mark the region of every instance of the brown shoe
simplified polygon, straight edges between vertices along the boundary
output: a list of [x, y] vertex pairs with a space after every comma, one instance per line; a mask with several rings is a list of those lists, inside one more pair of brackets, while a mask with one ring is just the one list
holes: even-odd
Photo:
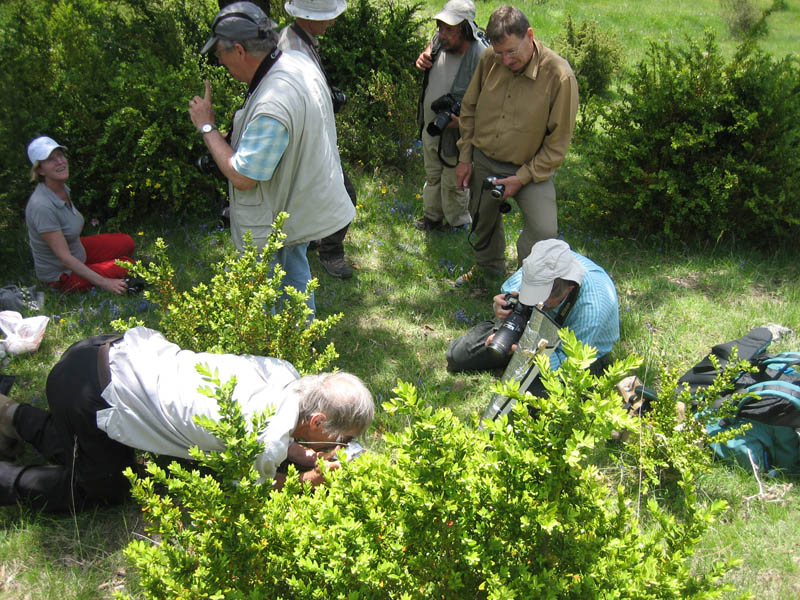
[[24, 443], [19, 435], [13, 425], [13, 416], [16, 410], [19, 405], [6, 396], [0, 393], [0, 458], [7, 460], [13, 460], [19, 456], [24, 448]]
[[504, 276], [504, 272], [495, 269], [491, 269], [475, 265], [452, 282], [455, 287], [463, 287], [469, 285], [483, 285], [490, 284], [495, 281], [500, 281]]
[[435, 221], [431, 220], [424, 216], [423, 218], [415, 220], [413, 223], [414, 227], [421, 231], [427, 232], [434, 231], [443, 231], [443, 225], [442, 221]]
[[324, 258], [320, 257], [320, 262], [327, 272], [332, 276], [343, 279], [348, 279], [352, 277], [353, 273], [353, 268], [348, 264], [343, 256], [332, 258]]

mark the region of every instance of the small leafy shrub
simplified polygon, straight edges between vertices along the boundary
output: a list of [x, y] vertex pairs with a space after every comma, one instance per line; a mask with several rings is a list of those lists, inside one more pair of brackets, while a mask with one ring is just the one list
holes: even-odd
[[0, 60], [4, 66], [0, 75], [0, 133], [7, 142], [0, 150], [0, 202], [13, 206], [18, 217], [33, 187], [28, 181], [27, 143], [38, 135], [50, 135], [69, 148], [72, 196], [85, 217], [120, 223], [148, 214], [195, 213], [209, 209], [221, 185], [196, 171], [192, 160], [206, 150], [187, 114], [188, 99], [203, 91], [203, 79], [212, 80], [215, 106], [219, 115], [229, 114], [238, 101], [239, 88], [221, 68], [211, 68], [199, 53], [218, 5], [216, 1], [168, 2], [161, 0], [9, 0], [0, 4]]
[[749, 0], [720, 0], [722, 11], [730, 32], [735, 38], [743, 39], [749, 36], [760, 37], [765, 37], [768, 32], [766, 21], [761, 13], [755, 5]]
[[591, 97], [606, 94], [622, 65], [622, 47], [612, 32], [608, 33], [598, 28], [596, 21], [583, 21], [576, 26], [570, 14], [564, 24], [564, 32], [557, 42], [556, 47], [559, 54], [568, 60], [577, 78], [582, 104]]
[[418, 133], [416, 123], [416, 106], [422, 76], [413, 64], [428, 40], [421, 36], [420, 3], [399, 3], [388, 0], [354, 0], [326, 33], [321, 42], [320, 53], [331, 81], [347, 94], [348, 102], [336, 116], [341, 156], [352, 164], [373, 168], [388, 165], [402, 167], [407, 164], [410, 149]]
[[800, 193], [800, 145], [798, 139], [800, 116], [800, 65], [796, 56], [775, 60], [756, 49], [752, 43], [742, 44], [729, 62], [723, 58], [710, 31], [701, 42], [690, 41], [685, 49], [667, 43], [652, 43], [647, 58], [638, 64], [627, 87], [620, 89], [621, 103], [603, 111], [603, 129], [590, 151], [588, 166], [593, 188], [582, 196], [585, 221], [618, 235], [653, 237], [667, 240], [700, 241], [728, 236], [762, 243], [794, 239], [800, 220], [800, 205], [795, 201]]
[[[281, 290], [284, 269], [278, 267], [273, 271], [270, 263], [275, 252], [283, 246], [282, 226], [288, 214], [279, 213], [264, 249], [260, 251], [250, 243], [249, 232], [246, 236], [246, 247], [241, 255], [231, 250], [223, 260], [212, 265], [214, 274], [208, 283], [201, 282], [184, 291], [177, 289], [174, 282], [174, 269], [169, 259], [166, 244], [159, 238], [156, 243], [155, 260], [146, 265], [138, 261], [132, 268], [133, 274], [146, 280], [145, 298], [161, 308], [151, 312], [150, 323], [133, 317], [126, 321], [115, 321], [112, 325], [120, 331], [138, 325], [147, 325], [159, 330], [171, 341], [183, 348], [201, 352], [248, 354], [277, 357], [291, 362], [301, 374], [321, 372], [330, 366], [337, 356], [332, 343], [319, 353], [314, 346], [341, 318], [341, 313], [306, 323], [311, 313], [305, 301], [318, 284], [314, 278], [309, 282], [307, 292], [300, 292], [291, 287]], [[281, 310], [271, 311], [279, 305]]]
[[[269, 493], [269, 486], [256, 484], [252, 463], [259, 450], [241, 417], [227, 408], [231, 385], [216, 393], [224, 415], [217, 432], [233, 450], [219, 455], [194, 453], [199, 463], [217, 472], [216, 481], [173, 464], [166, 472], [149, 466], [150, 476], [139, 480], [130, 472], [135, 494], [160, 542], [134, 540], [125, 552], [139, 571], [145, 597], [406, 599], [417, 598], [716, 598], [729, 589], [720, 580], [730, 565], [718, 561], [705, 573], [692, 573], [687, 563], [704, 531], [724, 508], [724, 503], [703, 504], [681, 470], [676, 473], [686, 495], [686, 511], [676, 517], [653, 494], [639, 515], [613, 479], [592, 462], [613, 429], [633, 424], [622, 410], [613, 385], [638, 362], [633, 357], [617, 363], [600, 379], [585, 370], [596, 353], [567, 333], [563, 339], [568, 358], [556, 376], [548, 371], [547, 362], [539, 358], [549, 397], [524, 396], [513, 386], [498, 386], [496, 391], [517, 398], [513, 425], [505, 418], [480, 429], [460, 421], [448, 409], [432, 410], [410, 384], [398, 382], [397, 397], [383, 407], [408, 419], [408, 428], [386, 437], [386, 453], [369, 453], [329, 475], [329, 487], [303, 489], [291, 470], [283, 491]], [[537, 409], [536, 417], [529, 416], [528, 407]]]
[[[684, 492], [696, 484], [698, 476], [709, 471], [714, 455], [709, 450], [709, 442], [726, 442], [743, 432], [744, 427], [730, 429], [710, 439], [706, 427], [724, 418], [732, 419], [737, 411], [738, 401], [744, 395], [736, 395], [715, 407], [722, 396], [727, 394], [733, 381], [744, 371], [753, 369], [747, 361], [738, 361], [735, 347], [731, 358], [715, 381], [693, 397], [685, 387], [678, 384], [679, 374], [663, 369], [660, 376], [661, 386], [657, 401], [651, 403], [651, 410], [635, 421], [635, 426], [621, 452], [617, 454], [620, 466], [627, 464], [630, 468], [622, 479], [630, 494], [639, 493], [645, 495], [656, 493], [670, 500], [672, 513], [680, 513], [692, 509], [686, 502], [697, 502], [696, 496]], [[717, 358], [712, 353], [711, 358], [714, 369], [720, 368]], [[633, 456], [625, 456], [632, 451]]]

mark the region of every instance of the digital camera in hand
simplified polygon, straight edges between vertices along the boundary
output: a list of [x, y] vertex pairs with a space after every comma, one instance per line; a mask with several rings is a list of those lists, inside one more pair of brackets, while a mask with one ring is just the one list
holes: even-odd
[[224, 177], [218, 166], [209, 152], [198, 157], [195, 161], [195, 165], [199, 172], [206, 175], [213, 175], [221, 178]]
[[[496, 183], [498, 177], [494, 176], [489, 176], [483, 181], [482, 188], [484, 190], [489, 190], [491, 197], [500, 201], [505, 191], [505, 185]], [[505, 200], [500, 203], [499, 212], [505, 214], [511, 210], [511, 205]]]
[[346, 103], [347, 99], [346, 94], [342, 90], [335, 86], [331, 84], [330, 88], [333, 107], [333, 112], [337, 114]]
[[455, 99], [455, 97], [448, 93], [442, 96], [431, 103], [431, 110], [437, 114], [426, 128], [428, 134], [435, 137], [441, 135], [450, 122], [452, 115], [458, 116], [460, 114], [461, 102]]
[[487, 346], [490, 351], [500, 356], [506, 357], [510, 354], [512, 346], [518, 343], [532, 314], [533, 307], [523, 304], [515, 297], [510, 294], [505, 295], [507, 303], [504, 308], [512, 310], [495, 333], [493, 339]]

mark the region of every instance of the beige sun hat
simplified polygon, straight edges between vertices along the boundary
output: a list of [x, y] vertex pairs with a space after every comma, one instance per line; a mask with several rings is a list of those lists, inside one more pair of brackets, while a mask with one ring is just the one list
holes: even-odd
[[293, 17], [317, 21], [322, 21], [334, 19], [343, 13], [347, 9], [347, 4], [346, 0], [288, 0], [284, 5], [286, 12]]

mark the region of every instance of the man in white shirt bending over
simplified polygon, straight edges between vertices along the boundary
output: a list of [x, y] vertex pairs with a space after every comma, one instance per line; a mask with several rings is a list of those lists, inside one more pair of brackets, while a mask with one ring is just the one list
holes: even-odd
[[[0, 461], [0, 505], [21, 503], [51, 511], [80, 510], [91, 505], [120, 503], [127, 495], [130, 486], [122, 471], [135, 463], [135, 449], [189, 459], [188, 448], [196, 446], [205, 451], [224, 450], [224, 443], [194, 423], [196, 415], [219, 419], [217, 401], [196, 391], [206, 383], [195, 366], [203, 363], [224, 382], [236, 375], [237, 381], [233, 396], [248, 423], [255, 413], [275, 409], [265, 428], [257, 434], [264, 447], [254, 466], [264, 480], [274, 479], [279, 488], [286, 478], [276, 470], [285, 459], [313, 469], [300, 474], [302, 479], [316, 485], [325, 481], [317, 460], [362, 434], [372, 421], [374, 410], [372, 396], [358, 377], [344, 372], [300, 376], [291, 364], [280, 359], [246, 355], [198, 353], [181, 349], [156, 331], [138, 326], [121, 336], [99, 336], [79, 341], [68, 349], [47, 377], [46, 391], [50, 411], [27, 404], [17, 404], [0, 394], [0, 454], [12, 459], [24, 441], [30, 443], [52, 464], [31, 466]], [[337, 462], [329, 462], [329, 468], [337, 468]]]

